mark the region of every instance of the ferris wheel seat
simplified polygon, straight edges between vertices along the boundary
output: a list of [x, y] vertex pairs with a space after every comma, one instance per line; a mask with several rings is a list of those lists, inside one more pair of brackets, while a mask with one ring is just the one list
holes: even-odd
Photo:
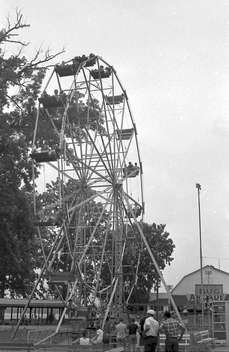
[[73, 60], [73, 62], [75, 62], [79, 64], [84, 64], [84, 67], [88, 67], [93, 66], [96, 62], [96, 56], [94, 54], [90, 54], [89, 56], [84, 55], [80, 56], [76, 56]]
[[89, 56], [89, 59], [86, 61], [85, 66], [86, 67], [94, 66], [96, 63], [96, 57], [95, 56], [90, 58]]
[[81, 64], [75, 61], [73, 64], [66, 64], [56, 65], [55, 68], [55, 72], [61, 77], [76, 75], [79, 69], [80, 65]]
[[122, 95], [108, 96], [106, 96], [105, 99], [108, 104], [119, 104], [123, 102], [124, 98], [124, 94], [120, 94]]
[[107, 67], [105, 68], [102, 66], [100, 66], [99, 69], [95, 69], [90, 71], [92, 77], [96, 80], [102, 78], [109, 78], [111, 74], [112, 70], [111, 67]]
[[59, 152], [56, 150], [46, 150], [44, 151], [33, 151], [30, 155], [32, 159], [39, 163], [44, 162], [53, 162], [58, 160], [59, 158]]
[[117, 136], [118, 139], [121, 140], [129, 140], [132, 136], [134, 132], [134, 129], [132, 128], [130, 129], [126, 129], [116, 130]]
[[123, 173], [125, 178], [133, 178], [139, 175], [140, 168], [137, 166], [133, 166], [130, 168], [129, 166], [123, 169]]
[[76, 122], [76, 121], [80, 122], [84, 123], [83, 122], [87, 123], [89, 121], [96, 121], [100, 118], [100, 114], [98, 110], [94, 109], [90, 109], [89, 112], [87, 109], [83, 110], [80, 110], [75, 104], [70, 106], [67, 114], [68, 114], [69, 123], [70, 122]]
[[133, 207], [132, 210], [133, 211], [128, 210], [126, 216], [128, 218], [133, 218], [135, 216], [136, 218], [140, 216], [142, 213], [142, 208], [139, 206], [135, 206], [137, 207]]
[[74, 273], [70, 272], [49, 272], [49, 283], [54, 283], [52, 284], [59, 283], [63, 283], [74, 282], [76, 278]]
[[44, 108], [57, 107], [61, 107], [63, 106], [65, 101], [64, 100], [60, 94], [58, 97], [54, 96], [48, 96], [42, 97], [38, 99], [41, 104], [42, 102], [42, 104]]
[[55, 221], [57, 220], [51, 219], [47, 219], [49, 220], [36, 220], [32, 223], [36, 226], [42, 227], [55, 226], [60, 226], [59, 222]]

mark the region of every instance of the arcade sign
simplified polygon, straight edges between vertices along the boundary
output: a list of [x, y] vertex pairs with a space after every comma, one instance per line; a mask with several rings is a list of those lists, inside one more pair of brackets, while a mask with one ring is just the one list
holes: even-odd
[[203, 294], [202, 291], [202, 285], [200, 284], [196, 284], [195, 287], [195, 295], [193, 294], [190, 295], [190, 303], [197, 303], [195, 304], [201, 303], [203, 297], [204, 304], [205, 303], [209, 303], [215, 301], [219, 301], [224, 300], [223, 287], [223, 285], [221, 284], [204, 284], [203, 287]]

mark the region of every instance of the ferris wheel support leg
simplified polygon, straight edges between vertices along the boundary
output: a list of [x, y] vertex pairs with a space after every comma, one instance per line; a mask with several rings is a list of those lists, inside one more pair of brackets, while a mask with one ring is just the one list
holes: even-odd
[[178, 318], [182, 325], [184, 325], [179, 312], [177, 308], [176, 304], [170, 291], [166, 283], [162, 274], [155, 258], [153, 254], [146, 238], [143, 232], [141, 227], [138, 222], [136, 218], [129, 202], [128, 197], [124, 196], [128, 205], [128, 208], [133, 217], [135, 223], [137, 227], [139, 232], [149, 254], [153, 263], [160, 278], [167, 293], [169, 299], [171, 303]]
[[66, 312], [67, 308], [65, 307], [62, 313], [61, 317], [55, 330], [53, 333], [47, 336], [43, 339], [34, 343], [34, 346], [37, 346], [44, 342], [48, 340], [52, 337], [56, 335], [59, 331], [61, 325]]
[[55, 332], [47, 336], [43, 339], [34, 343], [34, 346], [37, 346], [44, 342], [48, 340], [54, 336], [55, 336], [57, 332], [55, 330]]
[[34, 162], [32, 159], [32, 174], [33, 190], [33, 214], [36, 215], [36, 194], [35, 179], [35, 173]]
[[[16, 335], [20, 325], [24, 317], [29, 305], [38, 286], [45, 272], [46, 269], [47, 271], [47, 264], [52, 255], [55, 251], [55, 247], [57, 244], [62, 231], [61, 231], [58, 237], [57, 235], [56, 238], [50, 251], [43, 266], [36, 282], [34, 286], [26, 304], [27, 305], [25, 305], [19, 320], [15, 328], [11, 337], [11, 341], [12, 340], [14, 339]], [[60, 244], [63, 238], [63, 236], [61, 240], [59, 243]]]
[[33, 151], [35, 147], [35, 142], [36, 138], [38, 125], [39, 116], [40, 106], [40, 102], [37, 109], [36, 118], [34, 132], [33, 136], [32, 149]]
[[102, 329], [104, 329], [104, 326], [110, 310], [116, 290], [119, 278], [117, 277], [115, 281], [111, 296], [110, 295], [110, 299], [108, 303], [107, 308], [105, 312], [105, 313], [102, 324]]
[[95, 297], [96, 297], [99, 287], [100, 283], [100, 279], [102, 270], [102, 264], [104, 259], [106, 244], [107, 246], [107, 242], [109, 227], [111, 223], [109, 220], [106, 231], [105, 236], [102, 252], [100, 263], [100, 265], [98, 273], [96, 285], [95, 290], [95, 295], [94, 293]]

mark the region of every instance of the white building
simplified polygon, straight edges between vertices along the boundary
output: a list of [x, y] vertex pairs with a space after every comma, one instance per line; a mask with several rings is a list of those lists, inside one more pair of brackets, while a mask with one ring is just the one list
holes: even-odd
[[[203, 295], [201, 288], [201, 270], [199, 269], [184, 276], [175, 286], [171, 291], [172, 294], [177, 305], [181, 309], [185, 308], [192, 309], [195, 307], [195, 309], [199, 309], [201, 306], [201, 298], [203, 297], [205, 305], [211, 304], [212, 301], [229, 300], [229, 273], [216, 268], [213, 266], [207, 265], [203, 267]], [[162, 308], [167, 308], [169, 304], [167, 294], [163, 293], [159, 293], [158, 300], [157, 304]], [[151, 298], [151, 305], [156, 305], [157, 297], [156, 293], [152, 293]]]

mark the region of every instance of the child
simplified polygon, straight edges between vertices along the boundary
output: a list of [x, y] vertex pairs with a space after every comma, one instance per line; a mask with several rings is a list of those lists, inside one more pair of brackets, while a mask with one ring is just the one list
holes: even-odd
[[87, 336], [87, 331], [83, 331], [82, 335], [83, 336], [73, 341], [73, 343], [79, 343], [79, 345], [91, 345], [91, 341], [90, 340]]

